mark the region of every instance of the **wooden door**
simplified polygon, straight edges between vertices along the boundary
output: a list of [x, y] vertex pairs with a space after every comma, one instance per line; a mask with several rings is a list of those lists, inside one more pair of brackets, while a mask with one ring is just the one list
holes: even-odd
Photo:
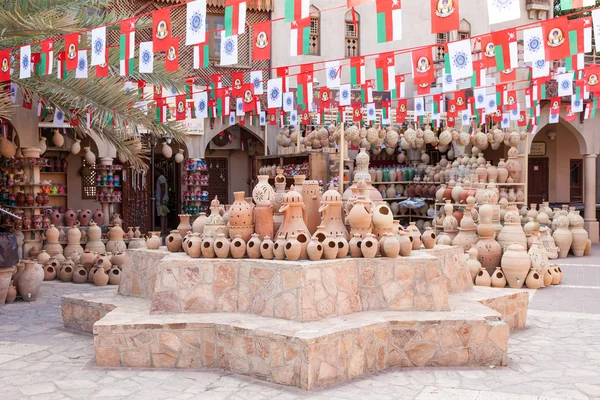
[[529, 158], [528, 163], [528, 203], [540, 204], [544, 201], [549, 201], [549, 162], [548, 158]]

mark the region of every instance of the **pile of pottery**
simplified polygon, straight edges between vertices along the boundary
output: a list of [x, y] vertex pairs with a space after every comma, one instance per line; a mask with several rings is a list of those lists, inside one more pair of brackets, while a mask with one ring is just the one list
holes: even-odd
[[44, 251], [39, 254], [36, 261], [43, 269], [43, 281], [59, 280], [63, 282], [84, 283], [93, 283], [98, 286], [104, 286], [108, 284], [117, 285], [120, 283], [122, 266], [125, 260], [125, 252], [111, 253], [98, 253], [88, 250], [82, 253], [73, 253], [67, 258], [61, 255], [58, 255], [53, 257]]

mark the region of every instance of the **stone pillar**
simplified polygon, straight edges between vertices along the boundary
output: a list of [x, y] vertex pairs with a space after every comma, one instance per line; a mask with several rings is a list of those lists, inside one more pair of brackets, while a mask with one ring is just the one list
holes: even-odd
[[600, 225], [596, 218], [596, 164], [597, 154], [586, 154], [584, 157], [584, 218], [585, 222], [584, 227], [588, 231], [589, 237], [593, 244], [599, 242], [600, 229]]

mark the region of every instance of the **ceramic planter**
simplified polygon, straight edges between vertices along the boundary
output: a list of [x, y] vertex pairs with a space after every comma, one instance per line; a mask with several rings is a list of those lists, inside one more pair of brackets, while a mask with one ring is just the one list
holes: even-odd
[[201, 250], [203, 257], [208, 258], [213, 258], [215, 257], [214, 248], [214, 240], [211, 234], [207, 234], [204, 239], [201, 243]]
[[170, 234], [167, 236], [166, 241], [166, 245], [167, 249], [171, 252], [177, 252], [181, 251], [182, 245], [182, 240], [183, 240], [179, 230], [172, 230]]
[[255, 233], [248, 242], [246, 246], [246, 251], [250, 259], [259, 259], [261, 255], [260, 250], [261, 241], [260, 240], [259, 235]]
[[505, 251], [501, 261], [501, 266], [507, 280], [509, 287], [517, 289], [521, 288], [525, 282], [528, 272], [531, 267], [531, 261], [526, 251], [521, 245], [513, 244], [514, 245], [509, 245]]
[[246, 242], [242, 239], [241, 235], [236, 235], [234, 239], [232, 241], [230, 246], [230, 250], [231, 256], [235, 259], [239, 259], [244, 258], [244, 257], [246, 253]]
[[273, 248], [274, 244], [270, 237], [269, 236], [265, 236], [260, 246], [260, 253], [262, 257], [263, 258], [267, 260], [272, 260], [274, 256], [273, 252]]
[[218, 234], [216, 239], [215, 240], [214, 245], [214, 249], [216, 257], [221, 258], [226, 258], [229, 256], [230, 246], [230, 241], [226, 238], [224, 234]]
[[361, 247], [362, 254], [364, 258], [373, 258], [377, 255], [378, 249], [378, 243], [374, 235], [368, 233], [365, 238], [362, 240]]

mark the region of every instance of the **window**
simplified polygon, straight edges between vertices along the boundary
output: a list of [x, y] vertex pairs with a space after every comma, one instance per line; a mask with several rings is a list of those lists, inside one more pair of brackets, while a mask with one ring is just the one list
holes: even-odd
[[82, 167], [81, 171], [82, 177], [82, 199], [89, 199], [96, 200], [96, 165], [90, 165], [86, 162], [84, 157], [82, 157]]
[[448, 33], [438, 33], [436, 36], [436, 44], [445, 44], [447, 41], [448, 43]]
[[471, 27], [470, 23], [467, 20], [463, 19], [460, 22], [459, 29], [457, 34], [457, 38], [458, 40], [462, 40], [470, 38]]
[[583, 202], [583, 161], [580, 159], [570, 159], [570, 202]]
[[458, 40], [462, 40], [470, 38], [470, 34], [469, 32], [465, 32], [459, 31], [458, 34]]
[[310, 55], [320, 55], [320, 13], [318, 9], [311, 5], [310, 10], [310, 20], [311, 24], [310, 31], [310, 43], [309, 41], [310, 49]]
[[220, 31], [224, 29], [224, 15], [207, 14], [207, 31], [214, 31], [209, 34], [209, 56], [210, 60], [215, 61], [220, 61], [221, 32]]
[[436, 36], [436, 44], [438, 44], [441, 46], [437, 46], [436, 51], [436, 61], [439, 61], [444, 60], [444, 56], [445, 52], [444, 44], [448, 42], [448, 33], [438, 33]]
[[345, 20], [345, 57], [354, 57], [360, 55], [359, 47], [360, 41], [360, 32], [359, 28], [360, 20], [359, 14], [355, 12], [354, 15], [354, 19], [356, 20], [356, 24], [354, 24], [352, 13], [352, 9], [346, 13]]

